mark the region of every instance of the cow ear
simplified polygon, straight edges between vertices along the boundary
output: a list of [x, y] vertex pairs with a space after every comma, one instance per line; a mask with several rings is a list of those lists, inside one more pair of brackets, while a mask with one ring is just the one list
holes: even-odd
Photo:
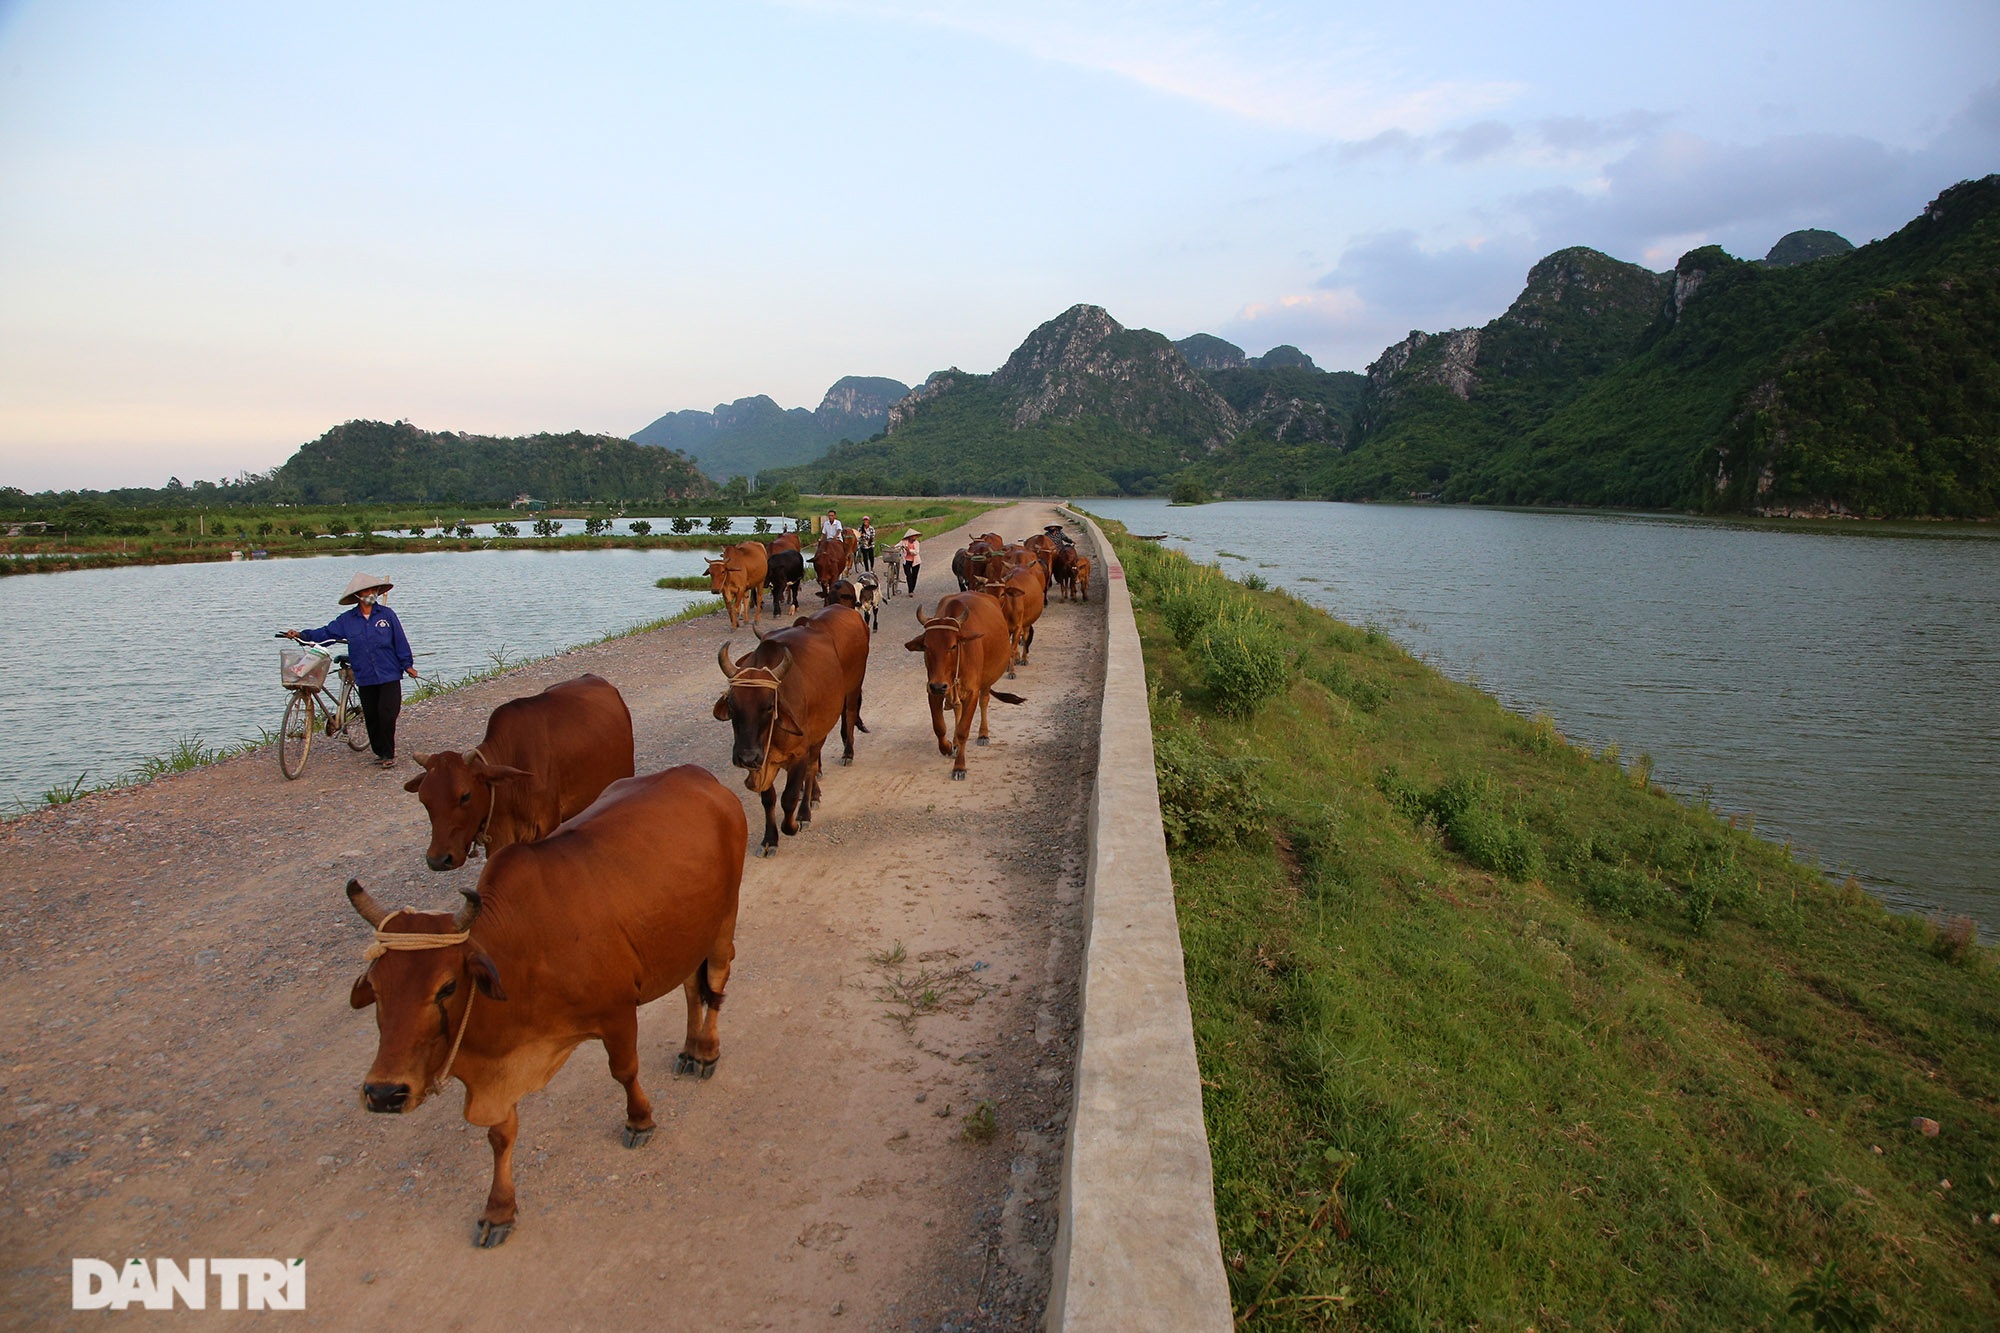
[[731, 716], [729, 705], [729, 696], [726, 692], [723, 696], [719, 697], [712, 711], [714, 719], [718, 721], [729, 721]]
[[404, 790], [410, 793], [417, 793], [427, 777], [427, 772], [422, 772], [405, 783]]
[[366, 1008], [376, 1003], [376, 998], [369, 972], [365, 970], [353, 983], [350, 994], [350, 1004], [353, 1009], [358, 1010]]
[[473, 771], [478, 775], [493, 783], [500, 783], [518, 779], [530, 778], [534, 775], [530, 772], [506, 765], [493, 765], [481, 761], [473, 766]]
[[507, 996], [501, 983], [496, 966], [490, 957], [481, 950], [473, 949], [468, 958], [468, 966], [472, 973], [476, 988], [492, 1000], [505, 1001]]
[[924, 636], [920, 635], [906, 642], [905, 646], [906, 650], [914, 652], [922, 651], [924, 647]]

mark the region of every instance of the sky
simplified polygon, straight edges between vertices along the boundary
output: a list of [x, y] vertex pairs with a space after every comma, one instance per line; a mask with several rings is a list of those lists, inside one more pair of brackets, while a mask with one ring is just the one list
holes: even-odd
[[0, 0], [0, 484], [28, 489], [156, 485], [270, 469], [337, 422], [361, 417], [497, 435], [577, 429], [627, 435], [665, 413], [758, 394], [810, 408], [841, 375], [885, 375], [913, 384], [943, 366], [990, 372], [1036, 326], [1081, 301], [1174, 338], [1212, 332], [1256, 353], [1291, 342], [1329, 369], [1361, 369], [1407, 332], [1481, 324], [1505, 310], [1538, 257], [1577, 244], [1662, 271], [1703, 243], [1758, 258], [1787, 230], [1828, 227], [1858, 244], [1890, 234], [1951, 183], [2000, 169], [2000, 7], [1991, 0], [1482, 4], [1065, 0], [740, 0], [736, 3], [263, 3], [258, 0]]

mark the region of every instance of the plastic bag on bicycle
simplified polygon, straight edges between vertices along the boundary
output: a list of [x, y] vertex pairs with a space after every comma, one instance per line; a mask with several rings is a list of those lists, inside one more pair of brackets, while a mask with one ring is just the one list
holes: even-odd
[[302, 642], [280, 647], [280, 667], [281, 683], [288, 689], [318, 689], [323, 685], [332, 662], [332, 652], [313, 644]]

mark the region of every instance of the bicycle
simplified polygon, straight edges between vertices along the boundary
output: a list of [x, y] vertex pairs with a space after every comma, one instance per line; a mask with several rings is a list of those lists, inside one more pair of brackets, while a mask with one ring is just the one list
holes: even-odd
[[[323, 723], [325, 734], [342, 736], [351, 750], [360, 751], [369, 746], [349, 656], [337, 656], [322, 646], [301, 640], [280, 650], [281, 682], [291, 695], [285, 709], [277, 746], [281, 771], [288, 780], [297, 778], [303, 771], [314, 736]], [[329, 670], [337, 670], [339, 680], [337, 695], [327, 681]]]

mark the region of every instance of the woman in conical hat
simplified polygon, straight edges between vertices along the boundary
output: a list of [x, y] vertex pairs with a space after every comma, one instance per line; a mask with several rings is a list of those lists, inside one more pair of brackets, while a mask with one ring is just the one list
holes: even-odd
[[287, 637], [317, 643], [337, 641], [346, 642], [370, 743], [379, 766], [387, 770], [395, 767], [395, 730], [401, 703], [401, 676], [417, 677], [412, 652], [398, 617], [381, 599], [395, 585], [380, 574], [360, 573], [352, 577], [338, 604], [352, 608], [318, 629], [286, 631]]

